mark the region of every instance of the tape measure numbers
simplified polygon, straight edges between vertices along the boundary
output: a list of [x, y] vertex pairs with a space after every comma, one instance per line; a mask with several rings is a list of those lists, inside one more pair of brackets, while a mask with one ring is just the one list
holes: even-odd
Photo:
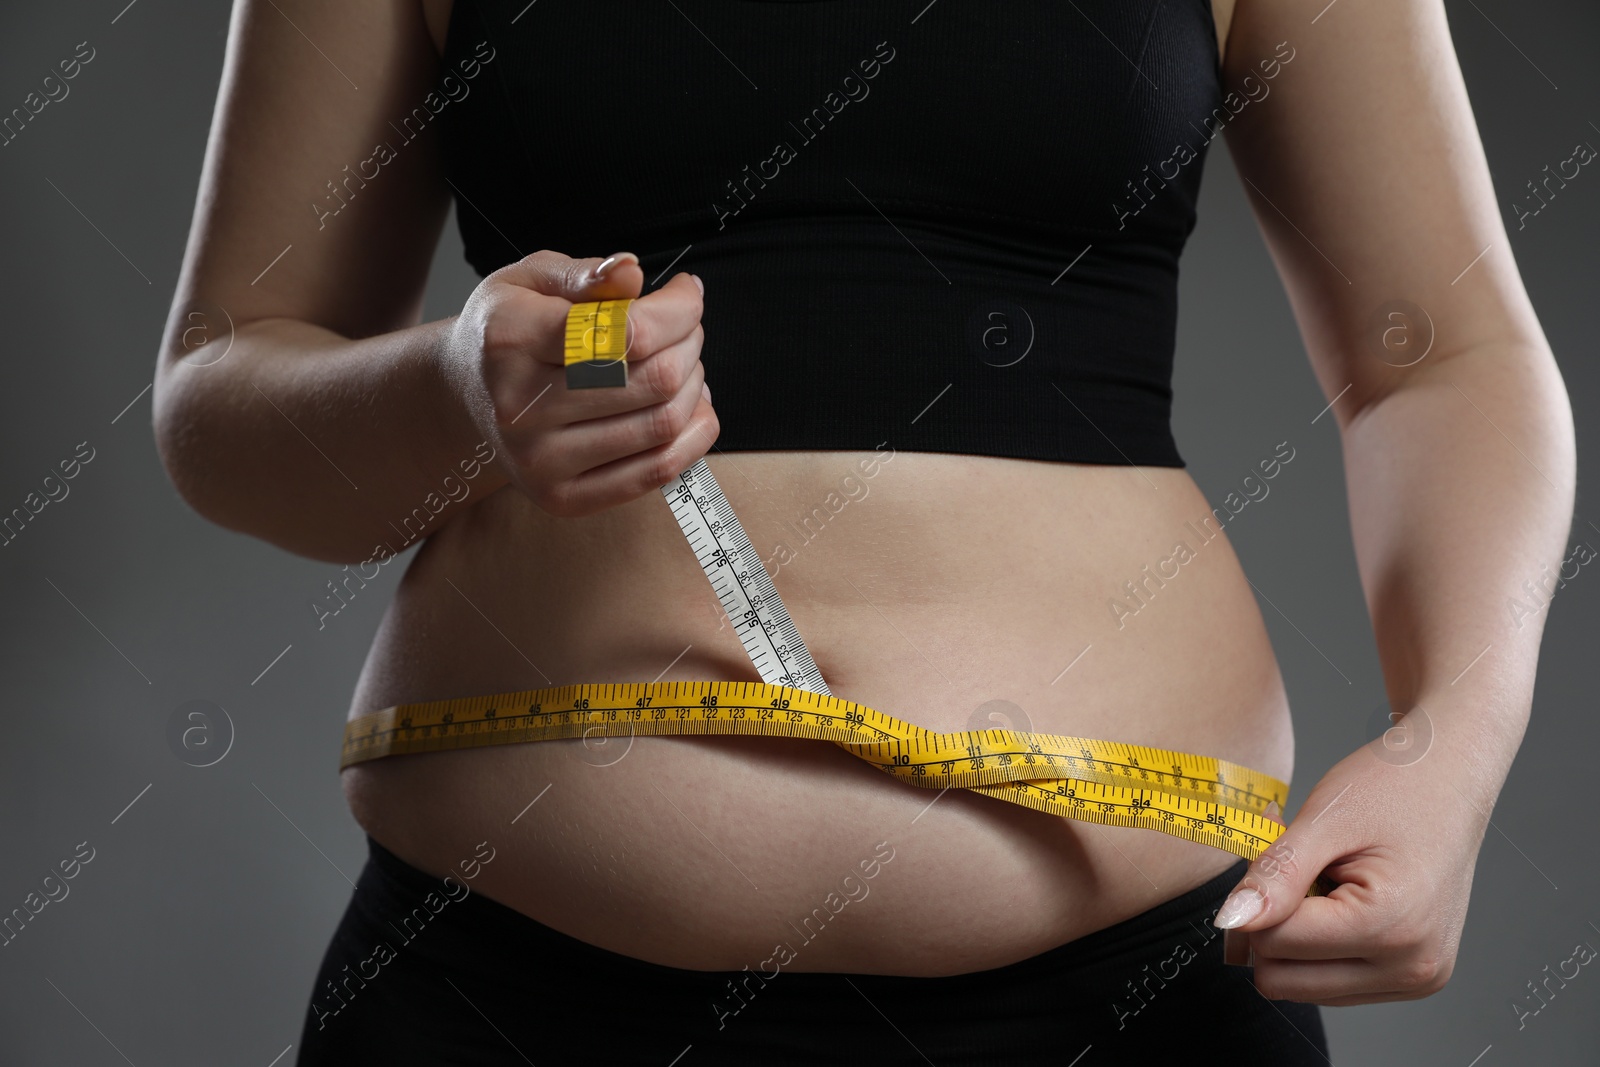
[[627, 383], [626, 353], [628, 348], [627, 311], [632, 302], [628, 298], [575, 304], [569, 310], [565, 330], [564, 359], [567, 388], [625, 387]]
[[346, 727], [341, 768], [383, 756], [538, 741], [600, 736], [738, 734], [829, 740], [906, 784], [931, 789], [966, 788], [1049, 813], [1092, 822], [1154, 829], [1254, 859], [1284, 830], [1262, 813], [1270, 802], [1285, 804], [1287, 785], [1246, 768], [1213, 758], [1108, 741], [998, 729], [936, 733], [843, 698], [763, 682], [677, 681], [672, 682], [583, 684], [396, 706], [351, 720]]
[[[1268, 804], [1287, 802], [1287, 784], [1248, 768], [1214, 758], [1117, 742], [999, 729], [938, 733], [831, 694], [767, 571], [703, 458], [660, 489], [762, 682], [695, 681], [581, 684], [392, 706], [347, 722], [340, 768], [385, 756], [594, 736], [741, 734], [827, 740], [910, 786], [934, 789], [963, 788], [1062, 817], [1100, 824], [1142, 827], [1208, 845], [1253, 860], [1282, 834], [1286, 827], [1265, 815]], [[569, 387], [626, 386], [626, 299], [573, 305], [567, 319], [566, 360]]]
[[829, 696], [830, 691], [781, 600], [769, 573], [703, 458], [661, 489], [688, 543], [762, 680]]

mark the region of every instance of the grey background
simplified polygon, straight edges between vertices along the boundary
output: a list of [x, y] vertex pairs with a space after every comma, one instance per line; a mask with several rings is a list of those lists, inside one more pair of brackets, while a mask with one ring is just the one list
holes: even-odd
[[[97, 450], [62, 502], [50, 504], [1, 555], [0, 913], [20, 905], [52, 866], [87, 839], [97, 856], [0, 956], [0, 1060], [7, 1064], [269, 1064], [297, 1039], [316, 967], [364, 857], [362, 836], [343, 803], [335, 766], [347, 696], [400, 568], [391, 567], [320, 633], [306, 603], [337, 570], [207, 524], [179, 501], [153, 450], [147, 384], [182, 253], [221, 65], [227, 3], [77, 2], [5, 6], [0, 18], [0, 110], [9, 111], [85, 38], [98, 50], [63, 101], [49, 105], [0, 156], [0, 272], [5, 352], [0, 371], [0, 511], [9, 511], [85, 439]], [[1277, 606], [1262, 605], [1295, 709], [1299, 759], [1291, 812], [1323, 770], [1361, 743], [1383, 690], [1350, 544], [1336, 429], [1310, 374], [1286, 299], [1221, 145], [1210, 155], [1199, 224], [1184, 258], [1175, 427], [1193, 474], [1214, 504], [1282, 439], [1296, 446], [1296, 459], [1228, 529], [1254, 583]], [[1483, 846], [1459, 963], [1446, 990], [1421, 1002], [1324, 1011], [1337, 1064], [1590, 1064], [1600, 1055], [1600, 977], [1584, 971], [1519, 1033], [1510, 1002], [1581, 940], [1600, 945], [1600, 876], [1589, 769], [1597, 734], [1591, 667], [1600, 583], [1589, 567], [1552, 602], [1531, 726]], [[1600, 389], [1592, 355], [1600, 176], [1587, 170], [1520, 234], [1508, 206], [1526, 182], [1584, 138], [1600, 141], [1599, 11], [1577, 0], [1449, 0], [1448, 12], [1519, 264], [1578, 411], [1580, 469], [1597, 447], [1587, 413]], [[180, 763], [165, 739], [172, 710], [194, 698], [224, 706], [238, 734], [226, 759], [204, 770]], [[453, 314], [474, 286], [451, 221], [438, 251], [427, 316]], [[1600, 506], [1580, 486], [1579, 517], [1570, 536], [1600, 547]], [[1505, 519], [1483, 500], [1482, 522]]]

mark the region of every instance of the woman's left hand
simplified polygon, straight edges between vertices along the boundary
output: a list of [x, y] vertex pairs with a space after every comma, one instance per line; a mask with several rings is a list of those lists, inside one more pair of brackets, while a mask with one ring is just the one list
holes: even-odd
[[[1476, 799], [1464, 766], [1437, 750], [1410, 762], [1385, 759], [1385, 750], [1366, 745], [1334, 766], [1311, 792], [1293, 823], [1251, 866], [1213, 922], [1229, 930], [1230, 955], [1241, 932], [1253, 953], [1254, 985], [1266, 998], [1339, 1006], [1423, 998], [1441, 989], [1452, 974], [1465, 917], [1474, 868], [1492, 803]], [[1326, 896], [1304, 896], [1320, 873], [1340, 884]]]

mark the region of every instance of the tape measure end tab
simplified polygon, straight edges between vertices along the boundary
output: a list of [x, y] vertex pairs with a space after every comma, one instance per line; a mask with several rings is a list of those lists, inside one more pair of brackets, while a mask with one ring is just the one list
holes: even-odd
[[628, 381], [626, 361], [621, 359], [609, 360], [590, 359], [566, 363], [566, 384], [569, 389], [604, 388], [627, 387]]

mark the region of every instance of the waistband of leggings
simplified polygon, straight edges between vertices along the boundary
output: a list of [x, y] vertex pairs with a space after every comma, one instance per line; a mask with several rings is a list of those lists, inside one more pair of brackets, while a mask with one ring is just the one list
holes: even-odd
[[[693, 976], [705, 977], [717, 973], [670, 967], [605, 949], [564, 933], [473, 889], [464, 895], [457, 888], [448, 893], [444, 879], [417, 868], [368, 835], [369, 860], [357, 881], [356, 905], [375, 924], [391, 916], [405, 916], [434, 893], [439, 916], [451, 929], [451, 938], [428, 938], [423, 951], [437, 959], [482, 960], [477, 954], [487, 946], [500, 953], [523, 954], [550, 962], [558, 960], [577, 970], [610, 975], [632, 975], [643, 981], [663, 982]], [[460, 873], [450, 875], [452, 882], [472, 886]], [[438, 905], [440, 898], [450, 902]]]
[[[1075, 973], [1088, 973], [1120, 959], [1131, 959], [1157, 949], [1169, 952], [1177, 939], [1220, 962], [1223, 931], [1210, 924], [1227, 894], [1248, 871], [1248, 862], [1242, 858], [1223, 871], [1199, 885], [1128, 918], [1013, 963], [986, 970], [958, 974], [936, 981], [977, 989], [1037, 982], [1050, 982]], [[898, 982], [915, 982], [927, 979], [892, 979]]]
[[1241, 859], [1195, 888], [1160, 903], [1130, 918], [1081, 938], [1079, 942], [1087, 942], [1093, 939], [1116, 941], [1127, 931], [1167, 925], [1175, 921], [1187, 922], [1200, 913], [1213, 914], [1220, 906], [1229, 891], [1243, 878], [1249, 867], [1248, 861]]
[[[1226, 869], [1196, 887], [1153, 906], [1145, 911], [1067, 943], [1062, 948], [1082, 953], [1101, 948], [1118, 946], [1133, 940], [1146, 940], [1152, 935], [1163, 935], [1168, 931], [1188, 927], [1197, 923], [1207, 926], [1229, 892], [1243, 878], [1249, 867], [1249, 862], [1241, 857]], [[1212, 926], [1206, 933], [1208, 937], [1221, 931]]]
[[[369, 893], [380, 910], [400, 914], [418, 906], [430, 892], [441, 898], [449, 897], [453, 925], [475, 930], [498, 943], [508, 938], [544, 944], [610, 967], [658, 977], [715, 973], [674, 968], [607, 950], [563, 933], [476, 891], [458, 900], [447, 894], [443, 879], [416, 868], [368, 835], [369, 864], [359, 880], [362, 891]], [[1017, 962], [992, 969], [952, 977], [1008, 978], [1088, 964], [1198, 930], [1208, 940], [1222, 932], [1209, 924], [1225, 896], [1248, 870], [1248, 862], [1242, 859], [1203, 883], [1133, 916]], [[470, 886], [460, 875], [453, 875], [453, 881]]]

